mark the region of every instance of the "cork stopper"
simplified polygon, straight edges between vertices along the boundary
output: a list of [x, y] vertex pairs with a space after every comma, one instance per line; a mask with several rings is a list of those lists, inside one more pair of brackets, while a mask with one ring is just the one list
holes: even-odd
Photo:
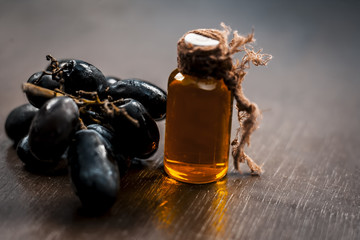
[[227, 35], [222, 32], [222, 31], [214, 29], [198, 29], [187, 32], [178, 42], [178, 68], [181, 73], [203, 78], [210, 77], [221, 80], [226, 73], [232, 69], [232, 59], [229, 54], [229, 50], [227, 42]]

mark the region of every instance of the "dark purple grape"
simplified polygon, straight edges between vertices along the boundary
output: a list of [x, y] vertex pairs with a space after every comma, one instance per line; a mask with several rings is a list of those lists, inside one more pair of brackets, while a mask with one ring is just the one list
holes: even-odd
[[63, 68], [64, 88], [65, 92], [70, 94], [75, 95], [77, 91], [81, 90], [89, 92], [103, 92], [107, 85], [106, 78], [99, 69], [92, 65], [86, 62], [79, 60], [70, 60], [63, 64]]
[[89, 129], [93, 130], [97, 132], [105, 139], [110, 143], [112, 143], [114, 140], [115, 136], [113, 132], [107, 128], [99, 124], [92, 124], [87, 126], [87, 129]]
[[53, 159], [58, 159], [63, 154], [79, 125], [79, 116], [78, 107], [72, 99], [67, 97], [58, 97], [50, 100], [42, 106], [34, 118], [30, 127], [29, 138], [29, 143], [31, 151], [36, 157], [42, 160]]
[[88, 130], [92, 130], [98, 133], [102, 139], [107, 151], [115, 157], [115, 150], [113, 145], [114, 139], [115, 137], [113, 132], [106, 128], [101, 125], [97, 124], [90, 124], [92, 125], [88, 125], [87, 128]]
[[30, 150], [28, 139], [28, 136], [25, 136], [24, 138], [20, 140], [17, 146], [16, 151], [19, 158], [26, 166], [32, 170], [38, 171], [40, 172], [52, 170], [57, 166], [60, 160], [60, 158], [55, 160], [44, 161], [39, 159], [32, 154]]
[[28, 134], [31, 123], [34, 117], [38, 111], [39, 110], [30, 104], [24, 104], [12, 110], [8, 116], [5, 123], [5, 129], [7, 136], [11, 139], [16, 143], [26, 135]]
[[138, 121], [139, 126], [137, 126], [121, 113], [117, 113], [110, 119], [110, 123], [114, 130], [116, 138], [116, 148], [120, 149], [120, 151], [128, 156], [135, 157], [146, 157], [151, 155], [157, 150], [159, 142], [159, 131], [155, 121], [151, 117], [146, 110], [142, 104], [135, 100], [131, 99], [125, 99], [125, 103], [118, 106], [120, 108], [124, 108], [129, 116]]
[[[114, 83], [109, 85], [107, 90], [100, 94], [102, 98], [106, 98], [109, 96], [114, 100], [125, 98], [131, 98], [136, 100], [140, 102], [146, 109], [152, 118], [156, 120], [160, 120], [164, 118], [166, 114], [166, 107], [167, 95], [165, 91], [154, 85], [148, 82], [138, 79], [128, 79], [118, 80]], [[117, 78], [112, 77], [113, 80]]]
[[[60, 83], [55, 80], [53, 80], [51, 75], [45, 74], [44, 76], [42, 72], [37, 72], [30, 77], [27, 82], [48, 89], [53, 90], [57, 88], [60, 88]], [[31, 92], [26, 92], [26, 96], [27, 96], [29, 102], [34, 106], [38, 108], [40, 108], [45, 102], [49, 100], [50, 99], [42, 96], [33, 95]]]
[[128, 169], [130, 167], [131, 161], [130, 157], [125, 155], [121, 150], [115, 147], [116, 145], [116, 140], [115, 135], [112, 131], [105, 127], [101, 125], [97, 124], [92, 124], [87, 126], [87, 128], [96, 131], [103, 139], [104, 144], [109, 154], [111, 154], [118, 164], [120, 175], [123, 175]]
[[106, 77], [107, 85], [108, 86], [109, 86], [116, 83], [117, 81], [122, 80], [120, 78], [109, 76]]
[[98, 133], [93, 130], [81, 130], [76, 133], [70, 146], [68, 154], [69, 166], [71, 180], [75, 190], [75, 192], [81, 201], [84, 208], [94, 211], [104, 211], [110, 208], [115, 203], [120, 187], [120, 177], [118, 168], [111, 158], [111, 155], [107, 153], [103, 140]]

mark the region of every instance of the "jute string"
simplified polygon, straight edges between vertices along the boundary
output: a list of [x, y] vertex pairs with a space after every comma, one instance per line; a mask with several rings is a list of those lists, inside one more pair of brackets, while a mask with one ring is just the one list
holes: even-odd
[[[245, 145], [250, 146], [250, 136], [258, 127], [261, 116], [261, 112], [257, 104], [250, 101], [244, 94], [242, 88], [242, 83], [246, 74], [246, 69], [250, 68], [250, 63], [256, 66], [265, 66], [272, 57], [271, 55], [261, 53], [262, 50], [255, 52], [249, 44], [255, 41], [253, 32], [245, 36], [239, 35], [237, 31], [233, 31], [233, 37], [228, 45], [228, 39], [231, 29], [223, 23], [220, 23], [224, 30], [210, 29], [198, 29], [187, 32], [178, 42], [178, 69], [181, 73], [195, 76], [201, 78], [212, 77], [216, 79], [223, 80], [233, 95], [236, 101], [237, 115], [240, 126], [237, 130], [235, 138], [232, 142], [232, 154], [234, 161], [234, 166], [236, 170], [240, 171], [239, 164], [246, 162], [250, 169], [252, 174], [258, 175], [263, 172], [262, 167], [256, 164], [251, 157], [244, 152]], [[186, 43], [184, 39], [188, 33], [193, 33], [217, 40], [219, 44], [215, 46], [196, 46]], [[237, 58], [234, 63], [233, 54], [243, 51], [244, 55], [240, 62]]]

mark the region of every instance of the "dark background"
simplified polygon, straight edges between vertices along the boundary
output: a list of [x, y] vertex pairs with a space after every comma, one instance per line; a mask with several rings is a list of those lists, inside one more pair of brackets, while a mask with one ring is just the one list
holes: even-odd
[[[267, 171], [260, 177], [251, 177], [246, 166], [242, 166], [243, 174], [236, 173], [231, 165], [228, 175], [218, 183], [203, 185], [182, 184], [168, 178], [162, 169], [164, 121], [159, 123], [162, 139], [160, 149], [145, 167], [135, 167], [122, 179], [121, 196], [110, 212], [101, 217], [86, 217], [78, 211], [80, 203], [73, 193], [67, 176], [43, 176], [30, 173], [24, 169], [2, 127], [0, 128], [0, 225], [1, 239], [121, 238], [136, 239], [360, 239], [360, 147], [360, 81], [359, 77], [360, 7], [359, 1], [185, 1], [83, 1], [8, 1], [0, 0], [0, 125], [3, 126], [10, 110], [27, 101], [19, 86], [33, 73], [44, 69], [47, 64], [45, 57], [49, 53], [58, 58], [73, 58], [82, 59], [95, 65], [106, 75], [143, 78], [166, 89], [168, 75], [176, 66], [176, 42], [188, 30], [199, 28], [220, 28], [221, 21], [245, 35], [255, 29], [256, 49], [262, 48], [274, 57], [267, 67], [250, 69], [244, 83], [244, 93], [264, 110], [261, 126], [254, 135], [248, 152]], [[237, 125], [234, 117], [233, 134]]]

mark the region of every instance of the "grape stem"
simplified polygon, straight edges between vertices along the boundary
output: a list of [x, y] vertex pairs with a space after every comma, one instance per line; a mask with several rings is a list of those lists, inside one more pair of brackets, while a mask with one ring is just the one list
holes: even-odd
[[82, 119], [79, 117], [80, 129], [83, 129], [81, 130], [86, 129], [87, 129], [87, 128]]
[[64, 96], [63, 94], [56, 92], [55, 91], [40, 87], [34, 84], [28, 83], [23, 83], [22, 88], [22, 90], [26, 93], [30, 93], [36, 96], [48, 98], [52, 98], [60, 96]]
[[[48, 75], [52, 75], [52, 77], [55, 81], [59, 82], [61, 91], [64, 91], [64, 86], [63, 71], [64, 67], [60, 67], [60, 65], [58, 61], [53, 57], [50, 55], [46, 55], [46, 60], [50, 61], [51, 63], [50, 62], [51, 71], [43, 71], [42, 75]], [[40, 80], [42, 76], [39, 78]]]
[[[80, 112], [84, 113], [88, 110], [90, 110], [94, 107], [100, 107], [101, 111], [105, 114], [109, 116], [113, 116], [115, 114], [121, 114], [129, 120], [133, 124], [137, 127], [140, 127], [139, 122], [128, 114], [125, 108], [120, 107], [116, 106], [116, 103], [126, 102], [122, 99], [120, 99], [113, 101], [106, 99], [102, 101], [96, 92], [86, 92], [81, 90], [77, 92], [80, 95], [90, 95], [93, 99], [87, 99], [83, 97], [77, 97], [66, 93], [58, 89], [52, 90], [41, 87], [31, 83], [22, 83], [22, 90], [27, 93], [37, 96], [48, 98], [50, 99], [55, 97], [66, 96], [71, 98], [78, 106]], [[93, 120], [98, 120], [97, 118]], [[93, 118], [92, 116], [89, 117]]]

